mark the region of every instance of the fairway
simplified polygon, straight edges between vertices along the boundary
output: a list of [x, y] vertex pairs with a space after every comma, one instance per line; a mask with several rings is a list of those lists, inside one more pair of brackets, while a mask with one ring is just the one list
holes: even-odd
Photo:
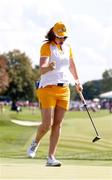
[[20, 126], [15, 124], [11, 122], [11, 119], [24, 120], [35, 122], [39, 122], [41, 118], [40, 117], [40, 112], [37, 108], [36, 114], [33, 114], [25, 107], [21, 113], [11, 112], [8, 108], [6, 111], [1, 117], [0, 122], [0, 158], [0, 179], [11, 180], [18, 179], [51, 179], [53, 180], [58, 179], [62, 180], [64, 179], [73, 180], [83, 179], [88, 180], [92, 179], [93, 180], [97, 179], [106, 180], [112, 180], [112, 115], [106, 111], [90, 112], [102, 139], [96, 142], [97, 143], [92, 143], [93, 138], [95, 137], [95, 133], [90, 121], [88, 117], [86, 112], [79, 112], [72, 111], [66, 113], [64, 121], [63, 120], [62, 134], [59, 142], [57, 154], [56, 155], [58, 159], [62, 161], [62, 167], [52, 168], [45, 166], [48, 149], [49, 135], [50, 131], [43, 139], [38, 150], [38, 154], [36, 155], [35, 159], [29, 159], [26, 153], [27, 149], [35, 135], [37, 128], [35, 127], [30, 127]]

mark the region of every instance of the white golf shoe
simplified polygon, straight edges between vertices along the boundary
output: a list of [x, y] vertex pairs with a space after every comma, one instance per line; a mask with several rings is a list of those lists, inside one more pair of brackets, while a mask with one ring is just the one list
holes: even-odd
[[46, 166], [61, 166], [62, 163], [58, 160], [56, 160], [53, 156], [52, 158], [50, 157], [49, 156], [46, 164]]
[[29, 149], [28, 150], [28, 157], [34, 158], [36, 154], [36, 152], [38, 148], [39, 144], [38, 144], [33, 140], [32, 144], [31, 144]]

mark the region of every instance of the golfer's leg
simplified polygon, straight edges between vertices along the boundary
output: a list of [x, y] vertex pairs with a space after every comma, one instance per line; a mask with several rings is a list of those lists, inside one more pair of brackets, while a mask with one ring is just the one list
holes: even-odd
[[48, 131], [51, 127], [53, 123], [54, 113], [54, 108], [46, 108], [41, 110], [42, 119], [42, 123], [38, 128], [37, 134], [35, 140], [36, 144], [37, 142], [38, 144], [41, 139]]
[[52, 156], [50, 157], [54, 156], [56, 151], [57, 145], [59, 138], [61, 130], [61, 127], [62, 121], [64, 117], [65, 112], [66, 110], [62, 108], [57, 106], [55, 109], [54, 116], [54, 120], [53, 125], [51, 130], [50, 141], [49, 152], [49, 156]]

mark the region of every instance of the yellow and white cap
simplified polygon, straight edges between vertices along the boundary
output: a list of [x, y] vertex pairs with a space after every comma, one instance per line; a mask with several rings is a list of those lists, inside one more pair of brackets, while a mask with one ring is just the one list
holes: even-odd
[[65, 26], [62, 22], [58, 22], [54, 25], [53, 30], [54, 34], [58, 37], [67, 37], [68, 36], [66, 27]]

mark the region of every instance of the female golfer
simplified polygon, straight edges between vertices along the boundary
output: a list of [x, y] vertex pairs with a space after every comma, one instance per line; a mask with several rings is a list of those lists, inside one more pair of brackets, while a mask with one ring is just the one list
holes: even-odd
[[41, 79], [39, 84], [39, 88], [36, 91], [36, 93], [40, 103], [42, 118], [42, 122], [38, 129], [36, 136], [28, 150], [28, 156], [33, 158], [34, 157], [39, 146], [40, 141], [44, 135], [48, 132], [49, 128], [51, 130], [50, 137], [49, 151], [48, 153], [47, 166], [61, 166], [61, 162], [55, 158], [55, 155], [60, 134], [61, 130], [62, 121], [64, 117], [65, 112], [68, 110], [69, 106], [70, 95], [69, 84], [69, 69], [72, 74], [74, 78], [74, 82], [76, 83], [76, 90], [81, 92], [82, 88], [82, 87], [80, 83], [75, 64], [73, 59], [71, 47], [67, 44], [65, 44], [65, 42], [68, 36], [67, 31], [65, 26], [62, 22], [58, 22], [51, 28], [45, 37], [46, 39], [45, 43], [41, 46], [40, 53], [40, 67]]

